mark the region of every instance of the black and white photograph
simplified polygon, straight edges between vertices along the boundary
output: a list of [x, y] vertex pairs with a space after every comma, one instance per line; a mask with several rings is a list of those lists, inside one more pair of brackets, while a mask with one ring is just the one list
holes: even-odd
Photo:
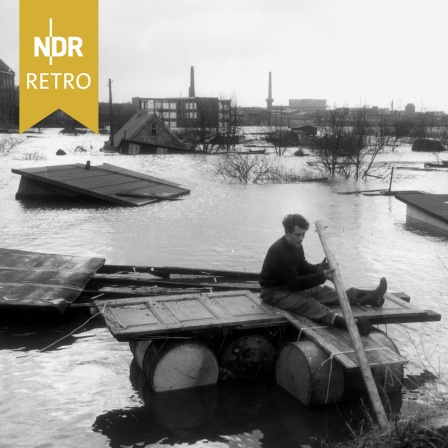
[[[95, 129], [62, 105], [46, 116], [46, 100], [34, 101], [32, 114], [42, 118], [25, 131], [21, 125], [25, 91], [21, 19], [25, 0], [1, 0], [0, 9], [0, 448], [380, 448], [448, 447], [448, 109], [447, 3], [441, 0], [92, 0], [98, 8], [98, 121]], [[50, 22], [49, 35], [69, 40], [56, 18]], [[74, 56], [82, 57], [81, 38], [70, 37]], [[66, 3], [66, 18], [75, 16], [77, 1], [54, 0]], [[50, 51], [41, 40], [33, 57]], [[79, 93], [78, 109], [90, 107]], [[88, 18], [78, 29], [92, 25]]]

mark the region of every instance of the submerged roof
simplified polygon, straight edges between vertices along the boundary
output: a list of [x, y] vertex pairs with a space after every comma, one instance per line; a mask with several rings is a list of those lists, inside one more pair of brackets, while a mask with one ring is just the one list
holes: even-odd
[[448, 194], [436, 194], [416, 193], [411, 194], [402, 194], [394, 196], [397, 199], [426, 213], [431, 216], [448, 223]]
[[121, 205], [140, 206], [164, 199], [173, 199], [179, 196], [189, 194], [190, 190], [184, 188], [176, 183], [108, 164], [93, 167], [89, 164], [75, 164], [19, 169], [12, 169], [12, 173], [19, 174], [33, 184], [15, 197], [22, 198], [46, 195], [50, 194], [61, 197], [85, 196], [92, 197]]
[[55, 309], [63, 312], [82, 292], [86, 284], [99, 268], [104, 265], [105, 258], [89, 258], [32, 252], [12, 249], [0, 248], [0, 308], [15, 309]]

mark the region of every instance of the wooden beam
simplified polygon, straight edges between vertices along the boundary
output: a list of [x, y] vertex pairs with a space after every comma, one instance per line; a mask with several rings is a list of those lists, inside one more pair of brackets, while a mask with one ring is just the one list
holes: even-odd
[[324, 229], [326, 229], [320, 220], [315, 223], [323, 247], [331, 269], [334, 269], [332, 277], [348, 329], [354, 348], [364, 382], [375, 414], [378, 422], [382, 430], [386, 431], [389, 427], [389, 423], [382, 403], [378, 391], [364, 348], [361, 338], [358, 331], [348, 298], [347, 297], [336, 259], [328, 244]]

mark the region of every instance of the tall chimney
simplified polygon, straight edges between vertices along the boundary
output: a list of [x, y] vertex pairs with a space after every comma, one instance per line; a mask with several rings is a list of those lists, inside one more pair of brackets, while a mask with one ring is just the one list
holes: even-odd
[[195, 92], [194, 75], [194, 68], [195, 67], [191, 66], [190, 81], [189, 93], [189, 97], [195, 97]]
[[268, 94], [268, 98], [266, 99], [267, 105], [267, 110], [269, 113], [269, 115], [268, 120], [269, 120], [268, 124], [270, 125], [272, 109], [272, 104], [274, 100], [272, 97], [272, 79], [271, 72], [269, 72], [269, 77]]

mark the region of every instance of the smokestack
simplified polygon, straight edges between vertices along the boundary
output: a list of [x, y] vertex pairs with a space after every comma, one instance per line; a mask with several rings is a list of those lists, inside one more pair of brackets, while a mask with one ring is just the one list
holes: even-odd
[[194, 74], [194, 68], [195, 67], [191, 66], [190, 81], [189, 93], [189, 97], [195, 97], [195, 91]]
[[272, 97], [272, 79], [271, 72], [269, 72], [269, 77], [268, 94], [268, 98], [266, 99], [267, 105], [267, 110], [269, 113], [269, 115], [268, 120], [269, 120], [268, 124], [270, 125], [272, 108], [272, 104], [274, 100]]

